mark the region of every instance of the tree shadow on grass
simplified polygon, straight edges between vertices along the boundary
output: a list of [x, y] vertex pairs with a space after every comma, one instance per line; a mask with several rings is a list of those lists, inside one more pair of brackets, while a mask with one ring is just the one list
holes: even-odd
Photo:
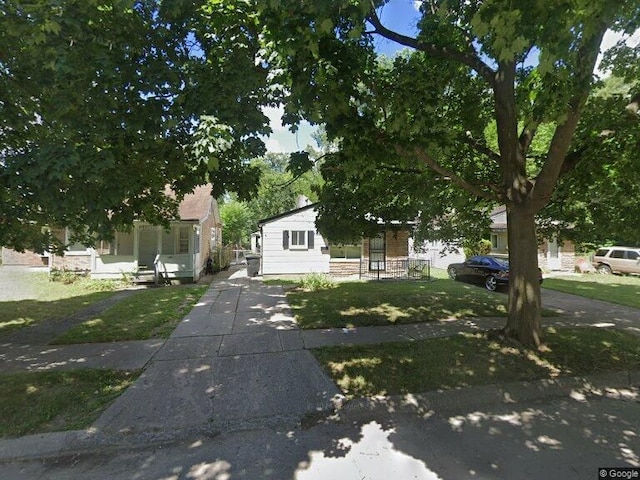
[[36, 341], [45, 344], [51, 339], [95, 312], [110, 306], [112, 301], [119, 301], [132, 292], [126, 291], [105, 291], [91, 293], [50, 301], [42, 301], [35, 299], [30, 299], [0, 302], [0, 342], [28, 343]]

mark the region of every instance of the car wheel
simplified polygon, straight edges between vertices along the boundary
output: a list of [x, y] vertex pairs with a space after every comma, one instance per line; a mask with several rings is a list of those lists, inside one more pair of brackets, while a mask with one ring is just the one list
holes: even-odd
[[488, 275], [485, 279], [485, 287], [490, 291], [495, 291], [497, 287], [497, 281], [494, 275]]
[[458, 275], [457, 271], [454, 267], [450, 267], [448, 269], [448, 273], [450, 279], [457, 280]]
[[597, 272], [601, 274], [608, 275], [612, 274], [612, 270], [610, 266], [605, 264], [602, 264], [597, 267]]

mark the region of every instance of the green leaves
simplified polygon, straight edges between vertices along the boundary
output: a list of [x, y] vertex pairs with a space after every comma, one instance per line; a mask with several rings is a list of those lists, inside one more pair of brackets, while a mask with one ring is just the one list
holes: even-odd
[[67, 226], [106, 237], [140, 219], [160, 224], [176, 214], [176, 203], [163, 194], [168, 184], [179, 196], [210, 180], [220, 192], [237, 189], [246, 197], [255, 191], [259, 173], [247, 165], [248, 159], [265, 152], [260, 136], [268, 132], [268, 122], [260, 106], [271, 103], [277, 95], [267, 87], [267, 69], [257, 60], [261, 46], [253, 1], [232, 1], [163, 2], [152, 0], [103, 3], [87, 0], [62, 2], [4, 2], [0, 23], [0, 156], [0, 183], [2, 187], [0, 211], [0, 245], [42, 249], [48, 240], [39, 234], [43, 225]]
[[219, 167], [219, 155], [227, 151], [231, 148], [233, 141], [233, 137], [231, 129], [228, 125], [221, 124], [216, 117], [209, 115], [204, 115], [200, 117], [200, 121], [193, 134], [192, 141], [190, 147], [192, 157], [197, 162], [206, 164], [209, 171], [216, 171]]
[[310, 159], [308, 152], [294, 152], [290, 154], [290, 159], [289, 163], [287, 167], [287, 171], [291, 172], [294, 177], [297, 177], [311, 170], [314, 165], [314, 161]]

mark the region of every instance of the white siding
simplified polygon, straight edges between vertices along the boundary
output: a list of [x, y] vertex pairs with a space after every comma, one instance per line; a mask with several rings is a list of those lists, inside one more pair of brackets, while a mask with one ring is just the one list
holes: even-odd
[[435, 268], [446, 269], [450, 263], [457, 263], [464, 262], [465, 258], [462, 248], [452, 252], [445, 248], [444, 244], [440, 242], [424, 242], [420, 247], [418, 252], [415, 251], [413, 238], [409, 238], [409, 254], [410, 258], [422, 259], [431, 261], [431, 266]]
[[[316, 231], [315, 222], [317, 213], [314, 209], [310, 208], [270, 221], [262, 226], [261, 250], [262, 256], [262, 275], [273, 275], [306, 274], [311, 272], [322, 273], [329, 273], [329, 253], [323, 237]], [[283, 249], [283, 231], [314, 231], [314, 245], [312, 249], [294, 249], [290, 244], [288, 249]], [[288, 242], [291, 244], [291, 234]]]

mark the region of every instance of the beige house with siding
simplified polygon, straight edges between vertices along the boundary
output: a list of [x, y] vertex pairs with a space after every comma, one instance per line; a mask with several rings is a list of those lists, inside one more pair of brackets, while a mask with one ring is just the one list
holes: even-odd
[[[93, 248], [78, 244], [68, 244], [72, 233], [67, 229], [52, 229], [53, 234], [69, 247], [64, 256], [46, 253], [42, 256], [29, 252], [22, 254], [9, 249], [3, 249], [3, 264], [45, 265], [50, 268], [87, 273], [93, 278], [120, 278], [125, 275], [130, 275], [142, 281], [157, 281], [196, 282], [205, 270], [207, 260], [214, 249], [221, 246], [222, 238], [222, 225], [216, 200], [211, 196], [211, 185], [202, 185], [184, 197], [179, 206], [179, 217], [172, 221], [169, 228], [136, 221], [130, 231], [117, 231], [112, 242], [100, 241]], [[166, 195], [174, 195], [168, 189]]]
[[[555, 239], [550, 240], [544, 240], [538, 247], [538, 263], [540, 268], [547, 271], [559, 270], [566, 271], [574, 271], [576, 258], [575, 253], [575, 245], [569, 241], [559, 242]], [[490, 216], [491, 220], [491, 228], [490, 238], [492, 246], [491, 253], [497, 255], [508, 255], [507, 217], [505, 205], [493, 210]]]

